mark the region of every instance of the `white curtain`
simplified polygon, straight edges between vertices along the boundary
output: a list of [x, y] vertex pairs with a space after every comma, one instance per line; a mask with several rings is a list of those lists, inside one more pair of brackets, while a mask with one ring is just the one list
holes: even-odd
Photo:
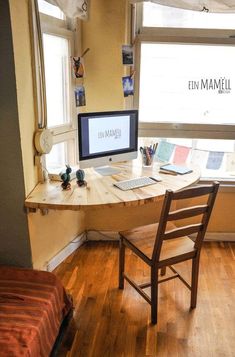
[[221, 12], [228, 13], [235, 12], [235, 0], [189, 0], [191, 1], [183, 0], [128, 0], [132, 3], [135, 3], [139, 2], [148, 1], [163, 5], [168, 6], [186, 9], [193, 10], [202, 11], [217, 12]]
[[67, 17], [71, 18], [75, 18], [77, 17], [85, 21], [88, 17], [88, 10], [89, 0], [45, 0], [50, 4], [58, 6], [64, 13]]

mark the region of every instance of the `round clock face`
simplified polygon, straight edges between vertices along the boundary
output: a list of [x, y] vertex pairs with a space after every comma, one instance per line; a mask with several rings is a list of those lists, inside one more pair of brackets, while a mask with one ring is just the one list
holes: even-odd
[[53, 143], [51, 131], [47, 129], [43, 129], [38, 131], [35, 136], [35, 146], [37, 151], [42, 154], [46, 154], [50, 152], [52, 148]]

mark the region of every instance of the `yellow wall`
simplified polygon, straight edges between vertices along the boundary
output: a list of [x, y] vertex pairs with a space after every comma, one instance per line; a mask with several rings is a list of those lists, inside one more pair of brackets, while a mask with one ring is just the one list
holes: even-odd
[[122, 77], [124, 73], [124, 66], [122, 65], [121, 50], [121, 46], [125, 43], [126, 0], [95, 0], [91, 2], [89, 20], [82, 23], [82, 49], [91, 48], [84, 58], [85, 63], [86, 75], [84, 82], [86, 93], [86, 100], [87, 104], [85, 109], [87, 112], [92, 111], [115, 110], [124, 108], [124, 99], [122, 89]]
[[[160, 214], [160, 203], [149, 203], [144, 205], [135, 207], [115, 208], [117, 209], [112, 208], [112, 214], [110, 214], [110, 209], [107, 208], [103, 209], [88, 211], [85, 217], [86, 220], [85, 225], [87, 230], [106, 230], [115, 231], [133, 228], [133, 227], [141, 225], [153, 223], [157, 221]], [[208, 232], [219, 233], [234, 233], [234, 241], [235, 239], [235, 221], [234, 217], [235, 207], [235, 198], [233, 193], [227, 193], [223, 192], [218, 194], [208, 228]]]
[[85, 225], [87, 230], [99, 230], [103, 231], [105, 230], [114, 231], [118, 231], [133, 228], [133, 227], [151, 223], [156, 222], [160, 214], [160, 208], [161, 204], [160, 203], [152, 203], [144, 204], [141, 206], [118, 208], [114, 208], [110, 209], [108, 208], [100, 209], [96, 209], [86, 212], [85, 221]]
[[31, 60], [31, 50], [29, 26], [28, 1], [26, 0], [10, 0], [10, 7], [14, 52], [17, 93], [18, 109], [21, 141], [23, 165], [26, 196], [34, 188], [37, 183], [37, 173], [34, 164], [34, 155], [33, 138], [35, 126], [34, 101], [33, 92], [33, 82]]
[[218, 194], [214, 209], [209, 226], [208, 230], [212, 232], [225, 232], [230, 233], [230, 232], [234, 233], [234, 239], [235, 237], [235, 193], [223, 192], [222, 192]]
[[63, 211], [49, 210], [49, 214], [42, 216], [39, 210], [37, 213], [30, 213], [28, 216], [29, 225], [31, 241], [33, 267], [37, 269], [45, 269], [48, 262], [51, 259], [68, 244], [68, 243], [85, 230], [84, 223], [84, 216], [83, 212], [71, 211]]

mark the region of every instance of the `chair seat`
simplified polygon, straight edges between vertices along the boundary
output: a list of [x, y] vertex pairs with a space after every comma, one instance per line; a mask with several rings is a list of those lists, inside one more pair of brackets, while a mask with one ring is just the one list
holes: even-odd
[[[153, 249], [156, 237], [156, 233], [158, 228], [158, 223], [154, 224], [151, 224], [120, 232], [120, 233], [128, 242], [146, 255], [150, 260], [152, 257]], [[167, 263], [173, 256], [177, 262], [177, 257], [183, 256], [184, 257], [187, 255], [190, 259], [194, 256], [196, 251], [194, 248], [194, 242], [187, 236], [182, 237], [163, 241], [159, 262], [159, 266], [164, 266], [164, 263]], [[168, 221], [166, 231], [168, 231], [177, 228], [174, 224]]]

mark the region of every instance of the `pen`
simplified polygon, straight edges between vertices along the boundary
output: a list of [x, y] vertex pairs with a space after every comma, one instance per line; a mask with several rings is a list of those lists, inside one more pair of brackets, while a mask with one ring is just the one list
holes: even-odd
[[155, 155], [155, 153], [157, 149], [158, 143], [154, 143], [153, 146], [153, 152]]

